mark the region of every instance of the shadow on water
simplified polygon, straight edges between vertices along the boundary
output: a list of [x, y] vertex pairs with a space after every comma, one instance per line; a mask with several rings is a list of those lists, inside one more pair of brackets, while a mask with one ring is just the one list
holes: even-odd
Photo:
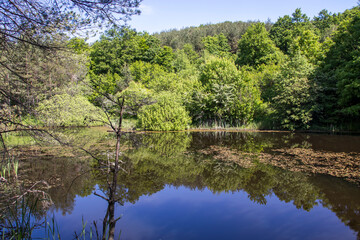
[[[360, 238], [360, 219], [359, 156], [360, 136], [340, 136], [311, 134], [239, 132], [235, 133], [211, 132], [191, 133], [187, 132], [171, 133], [132, 133], [121, 136], [119, 168], [112, 167], [115, 154], [116, 138], [111, 134], [101, 131], [94, 135], [89, 134], [90, 128], [71, 133], [72, 140], [92, 151], [97, 159], [102, 159], [106, 164], [102, 164], [83, 153], [68, 149], [36, 146], [17, 149], [22, 159], [19, 174], [23, 180], [32, 183], [43, 179], [51, 185], [47, 192], [54, 203], [48, 212], [61, 211], [62, 215], [71, 216], [76, 206], [75, 198], [80, 197], [90, 200], [95, 195], [106, 202], [102, 223], [95, 223], [95, 228], [105, 236], [114, 231], [115, 225], [119, 218], [115, 209], [116, 204], [136, 204], [142, 198], [149, 197], [164, 190], [167, 186], [184, 187], [193, 191], [210, 191], [214, 194], [245, 192], [250, 201], [258, 205], [268, 205], [269, 197], [276, 196], [283, 204], [289, 203], [302, 211], [311, 212], [316, 206], [331, 210], [343, 224], [349, 227]], [[68, 232], [80, 231], [78, 229], [63, 229]], [[38, 215], [44, 216], [44, 211], [39, 211]], [[100, 215], [93, 218], [99, 219]]]

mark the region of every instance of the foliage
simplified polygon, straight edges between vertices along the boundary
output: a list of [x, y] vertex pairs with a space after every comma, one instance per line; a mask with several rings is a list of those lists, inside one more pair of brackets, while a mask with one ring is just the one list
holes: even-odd
[[356, 49], [360, 47], [359, 36], [359, 6], [347, 11], [338, 15], [336, 18], [339, 22], [338, 30], [334, 32], [334, 36], [326, 41], [326, 54], [323, 62], [317, 70], [315, 74], [314, 78], [318, 86], [316, 98], [318, 108], [316, 114], [316, 120], [318, 124], [324, 124], [339, 125], [356, 123], [359, 115], [359, 70], [359, 51]]
[[[236, 53], [238, 40], [239, 40], [249, 26], [254, 23], [250, 21], [246, 22], [236, 21], [238, 22], [231, 22], [227, 21], [222, 23], [214, 24], [207, 24], [201, 25], [197, 27], [192, 27], [184, 28], [180, 30], [170, 30], [161, 32], [154, 35], [161, 40], [161, 45], [169, 46], [176, 50], [180, 49], [184, 49], [186, 45], [191, 45], [195, 51], [199, 53], [204, 50], [204, 44], [202, 43], [202, 39], [209, 36], [214, 36], [222, 34], [225, 36], [231, 49], [231, 53]], [[272, 23], [267, 22], [266, 25], [267, 29], [269, 29]]]
[[172, 63], [173, 67], [173, 68], [176, 73], [193, 68], [195, 67], [192, 65], [190, 60], [187, 54], [186, 53], [182, 48], [181, 50], [177, 50], [174, 54], [174, 58]]
[[300, 128], [308, 128], [311, 120], [312, 120], [312, 113], [314, 109], [313, 88], [312, 84], [309, 78], [314, 68], [303, 56], [298, 55], [282, 66], [280, 73], [275, 80], [275, 96], [272, 101], [272, 106], [275, 110], [274, 117], [279, 126], [286, 129], [293, 130]]
[[73, 50], [75, 53], [80, 54], [85, 53], [83, 52], [88, 52], [90, 49], [90, 47], [88, 43], [82, 38], [75, 37], [73, 38], [72, 38], [68, 41], [67, 46], [68, 48]]
[[134, 81], [142, 83], [145, 87], [157, 93], [165, 91], [173, 92], [173, 94], [179, 97], [184, 101], [188, 101], [190, 97], [190, 94], [194, 88], [198, 85], [198, 81], [196, 77], [196, 68], [189, 66], [183, 66], [181, 71], [175, 73], [171, 72], [167, 72], [164, 68], [157, 64], [153, 64], [139, 61], [134, 63], [130, 66], [130, 72], [134, 79]]
[[183, 130], [188, 129], [191, 122], [191, 118], [189, 117], [188, 113], [185, 109], [185, 107], [180, 104], [178, 100], [173, 97], [171, 93], [167, 93], [159, 96], [156, 103], [151, 105], [145, 106], [140, 109], [140, 113], [138, 115], [138, 127], [148, 130], [161, 131], [166, 131]]
[[186, 45], [185, 43], [182, 49], [184, 51], [188, 58], [191, 64], [196, 64], [198, 61], [200, 56], [199, 55], [194, 49], [194, 46], [188, 43]]
[[314, 17], [312, 22], [313, 24], [319, 32], [319, 34], [321, 41], [325, 41], [326, 38], [331, 36], [332, 33], [335, 29], [338, 22], [338, 18], [336, 14], [332, 14], [325, 9], [324, 9], [320, 11], [318, 15]]
[[106, 34], [101, 36], [101, 39], [93, 44], [90, 55], [91, 59], [91, 64], [90, 68], [93, 73], [98, 74], [107, 74], [108, 72], [121, 75], [122, 69], [124, 65], [140, 60], [148, 62], [153, 60], [161, 48], [157, 39], [146, 33], [138, 33], [133, 30], [122, 28], [121, 29], [113, 28], [106, 32]]
[[[248, 81], [252, 81], [254, 83], [259, 87], [261, 95], [261, 99], [265, 102], [271, 102], [272, 100], [276, 95], [274, 88], [275, 88], [275, 80], [278, 75], [280, 72], [282, 64], [268, 64], [266, 65], [262, 65], [255, 69], [251, 67], [245, 67], [245, 66], [241, 68], [241, 73], [242, 77], [248, 79]], [[282, 62], [286, 62], [287, 58], [285, 56]]]
[[166, 75], [166, 72], [164, 68], [157, 64], [153, 64], [141, 61], [135, 61], [130, 67], [130, 72], [134, 79], [134, 81], [142, 83], [145, 86], [149, 88], [149, 87], [154, 79], [157, 79], [162, 77]]
[[262, 64], [267, 64], [278, 63], [280, 56], [280, 52], [270, 38], [268, 32], [266, 31], [265, 24], [261, 23], [256, 23], [249, 27], [246, 32], [242, 37], [239, 42], [238, 49], [238, 53], [237, 64], [242, 65], [247, 65], [251, 66], [256, 67]]
[[121, 94], [126, 100], [126, 106], [125, 104], [126, 109], [126, 113], [130, 115], [131, 116], [137, 115], [138, 112], [141, 107], [145, 104], [152, 101], [153, 96], [153, 92], [147, 88], [146, 88], [140, 83], [139, 83], [132, 81], [131, 83], [130, 81], [128, 88], [125, 89]]
[[319, 41], [319, 37], [317, 36], [313, 30], [305, 29], [307, 28], [303, 27], [298, 26], [297, 28], [296, 26], [293, 32], [294, 36], [290, 44], [289, 51], [289, 55], [293, 56], [297, 54], [300, 54], [306, 57], [308, 61], [314, 64], [318, 64], [321, 59], [322, 61], [323, 55], [321, 45]]
[[[8, 48], [6, 56], [2, 56], [0, 70], [0, 100], [1, 110], [0, 121], [8, 125], [20, 122], [20, 118], [26, 115], [34, 114], [34, 110], [39, 102], [61, 92], [63, 88], [75, 85], [83, 78], [86, 72], [86, 59], [84, 56], [75, 54], [71, 52], [57, 52], [50, 49], [38, 49], [37, 47], [21, 42], [11, 45], [11, 52]], [[59, 41], [64, 41], [60, 37]]]
[[5, 42], [10, 41], [15, 41], [20, 40], [35, 45], [39, 44], [35, 36], [50, 34], [57, 31], [64, 32], [74, 30], [81, 27], [89, 26], [108, 22], [113, 23], [127, 19], [132, 15], [141, 13], [138, 9], [141, 0], [117, 0], [109, 2], [105, 1], [100, 1], [92, 2], [81, 0], [76, 1], [64, 0], [54, 0], [53, 2], [29, 0], [19, 1], [12, 1], [6, 0], [2, 2], [2, 7], [0, 11], [0, 21], [3, 23], [0, 28], [0, 34], [6, 38]]
[[[89, 98], [94, 104], [102, 108], [105, 113], [110, 127], [120, 132], [122, 121], [124, 114], [132, 116], [137, 114], [137, 112], [141, 106], [148, 104], [151, 100], [152, 93], [147, 89], [145, 89], [141, 83], [134, 83], [130, 70], [126, 65], [122, 70], [121, 76], [117, 74], [112, 74], [109, 72], [106, 74], [101, 74], [97, 75], [92, 72], [89, 75], [89, 83], [91, 90], [91, 94]], [[116, 127], [111, 119], [116, 118]]]
[[206, 60], [205, 64], [201, 66], [200, 76], [200, 80], [204, 87], [210, 90], [214, 84], [231, 84], [237, 82], [239, 77], [239, 72], [232, 60], [225, 58], [220, 58], [209, 56]]
[[354, 9], [354, 15], [351, 19], [343, 21], [334, 37], [334, 42], [325, 60], [325, 70], [332, 71], [336, 80], [337, 93], [339, 94], [338, 105], [342, 114], [353, 119], [358, 118], [360, 115], [360, 60], [360, 53], [359, 49], [360, 45], [360, 9]]
[[[77, 20], [88, 20], [91, 15], [106, 22], [101, 16], [125, 18], [137, 13], [138, 1], [112, 1], [103, 9], [96, 8], [103, 4], [89, 3], [86, 7], [90, 15], [83, 15], [83, 9], [78, 10], [79, 18], [64, 10], [64, 15], [60, 12], [52, 13], [48, 20], [63, 19], [64, 23], [51, 23], [43, 25], [43, 15], [39, 20], [41, 33], [36, 30], [27, 32], [21, 39], [7, 38], [0, 45], [2, 51], [0, 71], [0, 127], [6, 128], [14, 124], [23, 123], [24, 115], [28, 119], [34, 119], [34, 109], [44, 108], [43, 104], [56, 105], [47, 101], [63, 94], [65, 89], [69, 96], [77, 97], [83, 95], [106, 112], [108, 121], [123, 115], [135, 119], [143, 105], [155, 103], [152, 108], [159, 108], [161, 100], [169, 91], [174, 96], [163, 102], [168, 108], [170, 100], [176, 102], [173, 107], [188, 111], [194, 124], [240, 127], [269, 123], [268, 128], [280, 127], [288, 129], [309, 128], [312, 118], [316, 124], [341, 124], [345, 122], [355, 122], [359, 115], [359, 50], [359, 6], [336, 15], [324, 10], [311, 20], [299, 9], [277, 20], [275, 24], [255, 22], [227, 22], [167, 31], [153, 35], [124, 27], [114, 26], [104, 33], [100, 39], [90, 46], [83, 39], [76, 37], [69, 40], [64, 34], [67, 30], [93, 24]], [[115, 16], [117, 10], [110, 8], [124, 2], [123, 15]], [[23, 4], [5, 1], [12, 10], [18, 4], [21, 8], [34, 1], [27, 1]], [[36, 11], [17, 17], [12, 24], [24, 17], [34, 18]], [[72, 51], [59, 52], [52, 46], [65, 46]], [[57, 1], [69, 4], [76, 10], [82, 1], [71, 2]], [[47, 4], [42, 2], [31, 6], [40, 9]], [[76, 88], [89, 71], [80, 91]], [[31, 21], [24, 29], [37, 23]], [[5, 16], [0, 9], [0, 18]], [[54, 26], [60, 27], [54, 32]]]
[[[80, 34], [76, 30], [84, 30], [82, 33], [91, 27], [103, 24], [108, 27], [116, 22], [120, 24], [134, 14], [139, 14], [139, 4], [141, 0], [88, 1], [57, 0], [51, 1], [40, 1], [30, 0], [18, 1], [2, 0], [0, 11], [0, 57], [1, 61], [0, 72], [0, 103], [1, 107], [0, 116], [0, 131], [3, 132], [5, 128], [19, 126], [23, 115], [34, 114], [34, 110], [40, 101], [59, 93], [51, 90], [67, 86], [69, 82], [76, 82], [82, 79], [86, 65], [83, 60], [83, 56], [73, 55], [66, 50], [74, 46], [73, 42], [69, 44], [68, 35]], [[80, 53], [79, 49], [75, 48], [75, 52]]]
[[193, 118], [199, 123], [209, 122], [218, 125], [224, 123], [230, 123], [233, 125], [240, 125], [249, 123], [253, 118], [256, 110], [261, 103], [259, 90], [252, 81], [242, 78], [233, 61], [223, 58], [210, 57], [202, 67], [200, 74], [200, 81], [202, 84], [202, 88], [193, 93], [193, 102], [190, 107]]
[[162, 66], [169, 71], [171, 71], [173, 68], [172, 64], [175, 56], [174, 55], [172, 48], [167, 46], [164, 46], [159, 52], [155, 58], [154, 60], [155, 62], [156, 63]]
[[221, 34], [213, 36], [208, 36], [203, 38], [202, 41], [202, 42], [204, 45], [205, 50], [209, 52], [209, 53], [219, 57], [230, 57], [230, 46], [226, 37], [222, 32]]
[[90, 69], [96, 75], [109, 73], [122, 75], [122, 70], [125, 65], [129, 65], [137, 61], [159, 64], [169, 71], [172, 69], [173, 52], [171, 48], [166, 46], [161, 48], [159, 39], [145, 32], [141, 33], [125, 28], [117, 29], [119, 28], [113, 28], [106, 32], [106, 34], [101, 36], [101, 39], [93, 44], [91, 54], [90, 52], [91, 62]]
[[292, 16], [286, 15], [284, 17], [280, 17], [277, 21], [272, 27], [270, 31], [270, 37], [276, 45], [283, 53], [288, 54], [290, 49], [291, 44], [293, 39], [297, 37], [296, 31], [293, 30], [298, 27], [307, 29], [311, 29], [312, 26], [307, 16], [301, 12], [301, 9], [296, 9]]
[[105, 119], [105, 117], [100, 109], [97, 108], [93, 105], [83, 96], [78, 95], [72, 96], [65, 93], [63, 94], [56, 95], [47, 100], [40, 102], [37, 108], [38, 116], [39, 119], [44, 125], [53, 127], [60, 126], [85, 126], [102, 125]]

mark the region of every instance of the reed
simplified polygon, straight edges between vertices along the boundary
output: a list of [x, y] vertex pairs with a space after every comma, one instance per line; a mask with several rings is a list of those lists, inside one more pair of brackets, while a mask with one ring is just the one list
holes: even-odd
[[18, 176], [19, 162], [20, 161], [12, 157], [8, 157], [7, 159], [0, 164], [1, 169], [0, 173], [0, 177], [4, 180], [9, 180], [12, 178], [17, 178]]

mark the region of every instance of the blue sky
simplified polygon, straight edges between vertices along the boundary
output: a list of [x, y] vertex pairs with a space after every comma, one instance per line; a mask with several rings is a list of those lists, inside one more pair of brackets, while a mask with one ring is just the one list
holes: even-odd
[[150, 33], [159, 32], [163, 30], [175, 29], [180, 29], [184, 27], [197, 26], [201, 24], [216, 23], [227, 21], [242, 21], [255, 20], [266, 21], [269, 17], [273, 23], [280, 17], [286, 15], [291, 15], [297, 7], [299, 8], [310, 17], [316, 16], [323, 8], [333, 13], [342, 12], [357, 5], [358, 0], [219, 0], [143, 0], [141, 6], [142, 14], [139, 16], [134, 16], [128, 24], [139, 31], [146, 31]]

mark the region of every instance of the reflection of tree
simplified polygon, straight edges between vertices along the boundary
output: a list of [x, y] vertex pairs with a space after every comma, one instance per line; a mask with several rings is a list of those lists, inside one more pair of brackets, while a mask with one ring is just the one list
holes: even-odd
[[203, 149], [208, 147], [212, 145], [221, 146], [223, 145], [228, 147], [246, 152], [260, 152], [264, 150], [264, 148], [268, 148], [272, 146], [271, 136], [266, 137], [258, 132], [228, 132], [215, 131], [211, 132], [199, 132], [193, 133], [194, 137], [192, 147], [199, 149]]
[[[327, 178], [321, 177], [315, 178], [314, 175], [288, 171], [275, 166], [267, 165], [267, 163], [276, 160], [270, 152], [264, 153], [254, 150], [273, 144], [268, 144], [272, 134], [263, 136], [259, 133], [248, 136], [244, 133], [218, 134], [208, 133], [204, 134], [198, 133], [193, 134], [183, 133], [153, 133], [149, 134], [130, 134], [122, 137], [121, 153], [119, 160], [124, 171], [115, 171], [114, 165], [98, 165], [94, 168], [84, 161], [74, 161], [74, 158], [54, 158], [46, 156], [39, 160], [33, 158], [26, 162], [27, 166], [23, 165], [21, 169], [30, 169], [22, 173], [23, 177], [29, 175], [29, 180], [46, 179], [55, 186], [48, 191], [58, 207], [67, 213], [71, 211], [74, 198], [78, 195], [85, 196], [91, 193], [97, 183], [102, 192], [101, 196], [105, 198], [112, 207], [106, 209], [104, 224], [109, 224], [111, 217], [116, 223], [116, 217], [112, 213], [116, 202], [121, 204], [126, 202], [135, 203], [141, 196], [150, 195], [162, 190], [166, 185], [179, 186], [185, 186], [191, 189], [208, 189], [214, 193], [246, 191], [250, 200], [260, 204], [266, 204], [268, 196], [275, 194], [281, 201], [290, 202], [299, 208], [309, 211], [320, 202], [326, 207], [337, 214], [340, 219], [353, 230], [360, 232], [359, 206], [360, 189], [348, 183], [339, 180], [334, 183]], [[109, 138], [103, 138], [95, 149], [97, 156], [106, 158], [110, 149], [114, 149], [114, 137]], [[253, 147], [240, 147], [236, 145], [251, 139]], [[296, 157], [284, 157], [284, 162], [290, 162]], [[90, 169], [91, 175], [78, 176]], [[292, 153], [300, 148], [287, 149]], [[268, 156], [268, 162], [260, 156]], [[305, 154], [312, 149], [305, 149]], [[255, 146], [259, 141], [260, 147]], [[200, 142], [201, 147], [197, 146]]]
[[19, 176], [22, 178], [23, 182], [33, 183], [38, 181], [43, 180], [50, 184], [50, 189], [46, 190], [50, 195], [56, 209], [61, 209], [64, 214], [71, 214], [74, 204], [74, 200], [77, 195], [84, 196], [90, 195], [96, 183], [89, 177], [89, 174], [83, 174], [89, 172], [90, 168], [89, 164], [69, 158], [65, 158], [43, 157], [40, 162], [30, 158], [23, 161]]
[[283, 201], [288, 202], [294, 201], [292, 202], [297, 208], [301, 208], [307, 211], [312, 210], [313, 206], [317, 204], [316, 200], [322, 198], [323, 196], [320, 189], [312, 184], [312, 182], [310, 182], [308, 177], [304, 177], [304, 174], [294, 172], [286, 171], [278, 171], [276, 176], [279, 180], [279, 184], [273, 188], [273, 191], [278, 198]]
[[[122, 195], [123, 202], [135, 202], [143, 195], [149, 195], [163, 189], [165, 185], [170, 184], [176, 186], [184, 185], [192, 189], [203, 189], [206, 187], [215, 193], [222, 192], [233, 192], [245, 190], [249, 195], [249, 199], [262, 204], [266, 204], [266, 197], [273, 193], [279, 194], [279, 198], [285, 201], [293, 201], [298, 208], [309, 210], [312, 206], [316, 204], [316, 200], [320, 196], [318, 191], [309, 182], [307, 176], [299, 173], [293, 173], [259, 163], [254, 157], [251, 158], [253, 162], [245, 167], [234, 162], [221, 159], [216, 160], [212, 151], [210, 155], [189, 151], [189, 147], [184, 146], [177, 148], [170, 154], [164, 154], [164, 149], [170, 149], [175, 144], [179, 142], [188, 142], [182, 138], [185, 136], [181, 134], [178, 142], [173, 139], [177, 135], [173, 132], [171, 135], [151, 134], [150, 137], [142, 136], [142, 144], [136, 144], [137, 148], [129, 151], [124, 155], [126, 172], [119, 172], [118, 177], [118, 196]], [[233, 151], [220, 146], [215, 149], [225, 156], [224, 151]], [[104, 183], [101, 188], [106, 192], [106, 184]], [[171, 136], [170, 141], [165, 141], [162, 139], [167, 139]], [[221, 149], [225, 149], [221, 153]]]
[[256, 166], [256, 167], [249, 169], [244, 179], [244, 184], [243, 189], [247, 192], [249, 197], [251, 200], [260, 204], [266, 204], [267, 202], [266, 197], [272, 193], [272, 189], [278, 184], [278, 180], [276, 176], [277, 171], [269, 167], [261, 165]]
[[191, 141], [191, 135], [186, 132], [167, 132], [165, 133], [154, 133], [145, 135], [142, 142], [143, 146], [149, 149], [153, 152], [162, 156], [169, 157], [178, 155], [184, 153], [189, 146]]
[[347, 183], [339, 179], [331, 177], [323, 178], [325, 177], [314, 177], [312, 180], [312, 184], [321, 191], [323, 196], [321, 200], [322, 205], [327, 208], [334, 212], [341, 221], [352, 229], [357, 232], [359, 239], [360, 237], [360, 192], [358, 187], [354, 185]]

